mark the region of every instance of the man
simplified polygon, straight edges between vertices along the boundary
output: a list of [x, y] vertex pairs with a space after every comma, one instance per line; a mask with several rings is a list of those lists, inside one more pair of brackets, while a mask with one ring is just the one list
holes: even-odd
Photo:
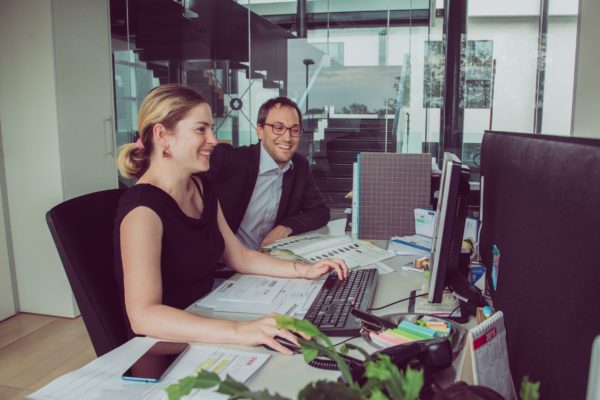
[[311, 175], [307, 159], [296, 152], [302, 131], [302, 114], [296, 103], [283, 96], [266, 101], [259, 109], [257, 123], [258, 144], [236, 148], [226, 144], [221, 144], [216, 147], [210, 158], [210, 169], [206, 175], [213, 180], [224, 215], [232, 230], [245, 246], [255, 249], [294, 234], [298, 234], [324, 226], [329, 220], [330, 212]]

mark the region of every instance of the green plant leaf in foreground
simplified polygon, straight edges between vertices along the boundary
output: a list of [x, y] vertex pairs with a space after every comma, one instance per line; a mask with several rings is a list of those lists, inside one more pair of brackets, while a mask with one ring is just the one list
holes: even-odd
[[307, 320], [298, 320], [292, 317], [281, 315], [276, 315], [275, 319], [277, 323], [277, 327], [287, 329], [294, 332], [301, 332], [313, 338], [317, 338], [323, 340], [328, 346], [332, 347], [332, 343], [328, 337], [324, 334], [313, 324]]
[[347, 386], [338, 382], [320, 380], [320, 381], [313, 382], [302, 389], [298, 395], [298, 400], [328, 400], [333, 399], [356, 400], [360, 400], [361, 398], [358, 392], [353, 390]]
[[374, 389], [371, 393], [370, 397], [367, 399], [372, 400], [389, 400], [387, 396], [381, 392], [382, 391], [378, 389]]
[[416, 370], [413, 369], [408, 365], [405, 372], [405, 377], [401, 384], [404, 395], [404, 400], [415, 400], [419, 398], [419, 394], [422, 387], [424, 383], [424, 374], [422, 369]]
[[392, 399], [403, 399], [403, 394], [401, 385], [404, 379], [403, 375], [391, 361], [390, 356], [379, 354], [377, 360], [367, 360], [365, 363], [366, 368], [365, 375], [368, 379], [368, 385], [365, 385], [364, 389], [371, 387], [385, 387]]
[[175, 383], [170, 385], [165, 389], [168, 395], [169, 400], [178, 400], [187, 395], [195, 388], [200, 389], [206, 389], [214, 387], [220, 383], [220, 379], [218, 375], [212, 372], [201, 370], [195, 375], [191, 375], [184, 378]]
[[539, 400], [539, 390], [540, 382], [536, 382], [534, 383], [530, 381], [528, 376], [524, 376], [521, 383], [520, 394], [519, 393], [520, 400]]
[[[367, 353], [359, 347], [351, 344], [344, 346], [342, 351], [346, 353], [348, 349], [360, 352], [366, 359], [364, 363], [366, 380], [361, 387], [353, 380], [348, 367], [328, 337], [319, 331], [312, 323], [284, 316], [275, 316], [278, 328], [284, 328], [294, 332], [300, 332], [319, 340], [309, 340], [298, 338], [305, 360], [309, 362], [320, 356], [328, 357], [335, 361], [342, 375], [343, 381], [318, 381], [310, 383], [303, 388], [298, 395], [298, 400], [314, 400], [339, 399], [358, 400], [362, 399], [375, 400], [395, 399], [410, 400], [416, 400], [423, 384], [423, 372], [407, 368], [406, 376], [393, 364], [388, 356], [379, 354], [376, 359], [370, 359]], [[289, 400], [276, 393], [271, 395], [268, 390], [252, 391], [245, 385], [228, 376], [222, 382], [217, 374], [206, 371], [200, 371], [166, 388], [169, 400], [178, 400], [187, 395], [194, 389], [208, 389], [217, 386], [216, 391], [230, 396], [234, 399], [267, 400]], [[522, 398], [522, 400], [538, 400], [538, 396]], [[537, 394], [537, 385], [534, 392]]]
[[318, 350], [313, 348], [308, 348], [302, 347], [301, 351], [302, 351], [304, 358], [304, 359], [307, 364], [311, 362], [318, 357]]
[[233, 379], [231, 376], [227, 375], [226, 380], [222, 381], [217, 390], [220, 393], [226, 394], [231, 396], [235, 396], [243, 392], [248, 392], [249, 388], [243, 384]]
[[319, 355], [327, 357], [335, 361], [345, 381], [352, 385], [353, 381], [348, 367], [332, 345], [323, 345], [315, 341], [298, 338], [299, 343], [302, 347], [302, 351], [306, 362], [308, 363], [313, 360]]

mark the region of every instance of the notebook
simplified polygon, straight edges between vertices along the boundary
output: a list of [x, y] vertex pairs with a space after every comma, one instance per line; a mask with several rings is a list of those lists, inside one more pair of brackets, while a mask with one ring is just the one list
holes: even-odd
[[509, 367], [506, 339], [506, 331], [502, 312], [498, 311], [479, 325], [469, 330], [457, 373], [456, 381], [462, 380], [469, 384], [481, 385], [491, 388], [508, 400], [517, 400], [516, 394]]
[[430, 203], [431, 179], [431, 154], [406, 154], [361, 152], [358, 158], [358, 193], [352, 194], [358, 196], [358, 239], [388, 240], [392, 236], [406, 236], [415, 234], [414, 218], [414, 208], [427, 208]]

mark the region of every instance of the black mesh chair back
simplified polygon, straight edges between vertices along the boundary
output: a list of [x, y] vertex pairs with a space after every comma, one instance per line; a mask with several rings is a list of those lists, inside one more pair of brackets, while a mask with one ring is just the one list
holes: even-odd
[[92, 193], [68, 200], [54, 207], [46, 213], [46, 219], [87, 330], [97, 355], [100, 356], [127, 341], [127, 334], [118, 287], [113, 268], [113, 227], [119, 198], [123, 192], [120, 188]]

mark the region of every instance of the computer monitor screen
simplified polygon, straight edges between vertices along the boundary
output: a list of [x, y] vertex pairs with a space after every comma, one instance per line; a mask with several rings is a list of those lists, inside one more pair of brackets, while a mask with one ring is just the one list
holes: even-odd
[[540, 383], [540, 399], [585, 399], [592, 341], [600, 332], [600, 140], [500, 132], [485, 132], [482, 144], [482, 195], [480, 252], [485, 264], [494, 307], [504, 312], [510, 368], [517, 389], [524, 376]]
[[445, 153], [440, 181], [440, 191], [436, 215], [432, 253], [431, 273], [428, 297], [430, 303], [442, 303], [443, 291], [452, 279], [467, 280], [466, 274], [460, 278], [456, 276], [458, 269], [467, 210], [469, 190], [469, 168], [464, 166], [456, 156], [450, 153]]

